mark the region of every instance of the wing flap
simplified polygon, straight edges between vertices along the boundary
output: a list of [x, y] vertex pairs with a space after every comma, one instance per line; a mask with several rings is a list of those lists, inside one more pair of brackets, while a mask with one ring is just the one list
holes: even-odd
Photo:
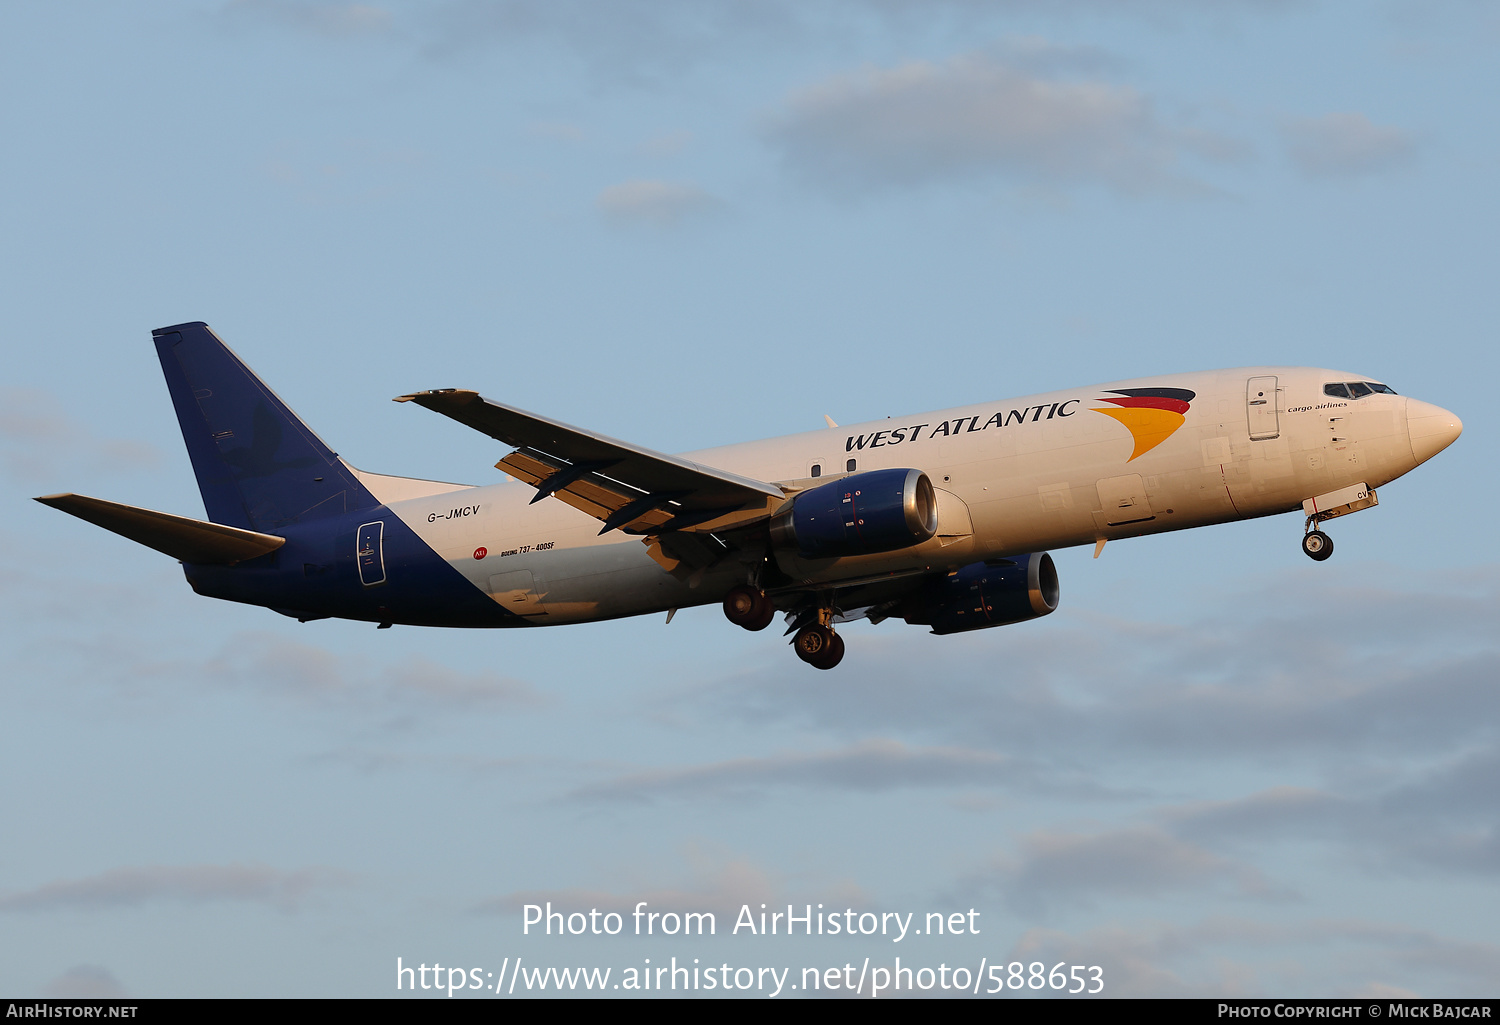
[[495, 465], [538, 489], [538, 499], [551, 495], [605, 523], [602, 532], [617, 528], [633, 534], [653, 534], [663, 531], [707, 532], [749, 525], [767, 518], [785, 497], [777, 486], [603, 436], [485, 399], [476, 392], [450, 389], [399, 396], [396, 401], [413, 401], [516, 448]]
[[523, 451], [516, 451], [497, 462], [495, 467], [504, 469], [522, 481], [537, 487], [559, 468], [558, 464], [546, 461]]
[[[674, 518], [668, 504], [678, 497], [677, 493], [663, 494], [657, 502], [648, 501], [652, 496], [594, 473], [587, 473], [576, 478], [564, 486], [546, 491], [571, 506], [606, 523], [608, 529], [622, 528], [628, 533], [646, 533], [659, 528]], [[560, 473], [567, 473], [573, 468], [568, 464], [519, 449], [495, 464], [524, 482], [543, 490]]]
[[187, 563], [206, 564], [233, 564], [267, 554], [286, 544], [283, 537], [73, 494], [59, 494], [35, 498], [38, 502], [60, 510]]

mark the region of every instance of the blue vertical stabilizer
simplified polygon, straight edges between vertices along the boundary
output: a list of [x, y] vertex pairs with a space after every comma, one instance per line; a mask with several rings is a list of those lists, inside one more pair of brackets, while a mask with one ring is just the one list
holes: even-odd
[[201, 321], [158, 329], [152, 334], [210, 521], [256, 530], [273, 530], [288, 524], [376, 507], [379, 503], [340, 459]]

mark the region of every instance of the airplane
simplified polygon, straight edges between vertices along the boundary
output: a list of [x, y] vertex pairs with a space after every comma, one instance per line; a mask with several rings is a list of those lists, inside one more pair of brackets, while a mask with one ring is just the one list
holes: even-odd
[[1360, 374], [1301, 367], [1258, 367], [1144, 378], [893, 418], [809, 432], [678, 455], [657, 452], [456, 389], [415, 392], [394, 400], [430, 409], [501, 442], [506, 482], [474, 486], [375, 474], [353, 468], [328, 447], [201, 321], [155, 330], [154, 341], [205, 506], [206, 521], [65, 493], [36, 499], [178, 559], [197, 594], [265, 607], [303, 622], [335, 617], [374, 623], [456, 627], [531, 627], [589, 622], [720, 603], [729, 621], [754, 632], [783, 613], [796, 656], [818, 670], [836, 667], [845, 651], [838, 624], [898, 618], [944, 635], [1032, 620], [1057, 610], [1061, 590], [1049, 549], [1094, 544], [1096, 558], [1110, 540], [1303, 510], [1303, 552], [1321, 562], [1334, 551], [1325, 522], [1378, 504], [1377, 490], [1436, 455], [1461, 435], [1459, 417]]

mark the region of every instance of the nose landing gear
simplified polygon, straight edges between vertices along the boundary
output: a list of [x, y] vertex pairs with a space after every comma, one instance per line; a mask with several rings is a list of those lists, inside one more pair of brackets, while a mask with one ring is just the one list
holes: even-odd
[[1325, 561], [1331, 556], [1333, 549], [1333, 540], [1318, 527], [1325, 521], [1378, 505], [1378, 495], [1364, 483], [1359, 483], [1322, 495], [1305, 500], [1303, 506], [1306, 517], [1302, 546], [1304, 553], [1316, 561]]
[[1334, 546], [1333, 542], [1330, 536], [1320, 530], [1311, 530], [1306, 532], [1302, 541], [1302, 548], [1305, 554], [1316, 561], [1325, 561], [1332, 555]]

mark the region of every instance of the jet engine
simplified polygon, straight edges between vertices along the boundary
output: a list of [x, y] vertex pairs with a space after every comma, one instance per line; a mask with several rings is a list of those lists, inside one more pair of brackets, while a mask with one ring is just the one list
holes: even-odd
[[994, 559], [968, 565], [930, 584], [895, 610], [909, 624], [931, 626], [934, 634], [948, 634], [1009, 624], [1037, 618], [1053, 612], [1059, 604], [1059, 582], [1053, 561], [1048, 553], [1033, 553], [1002, 559]]
[[938, 523], [936, 500], [932, 483], [921, 470], [895, 468], [858, 473], [799, 493], [781, 507], [771, 519], [770, 532], [774, 546], [795, 550], [807, 558], [825, 558], [860, 555], [896, 550], [925, 542], [935, 535]]

